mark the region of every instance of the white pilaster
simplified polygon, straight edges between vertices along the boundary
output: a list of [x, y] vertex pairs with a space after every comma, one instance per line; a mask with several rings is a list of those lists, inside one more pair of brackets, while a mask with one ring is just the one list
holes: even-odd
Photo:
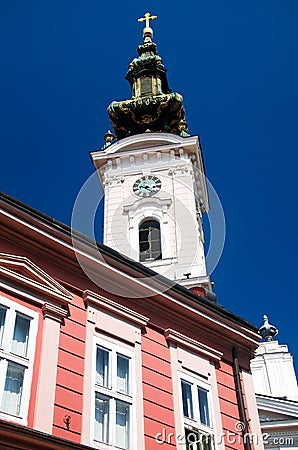
[[56, 387], [57, 367], [61, 319], [67, 316], [67, 311], [61, 308], [53, 306], [49, 304], [45, 304], [43, 308], [44, 321], [43, 324], [43, 332], [41, 352], [40, 364], [36, 397], [35, 411], [33, 428], [46, 433], [51, 434], [52, 432], [55, 396]]

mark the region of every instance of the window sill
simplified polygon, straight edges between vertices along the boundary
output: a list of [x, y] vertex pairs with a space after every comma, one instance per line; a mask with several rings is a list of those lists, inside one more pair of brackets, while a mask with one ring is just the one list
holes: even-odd
[[27, 425], [27, 421], [24, 417], [15, 415], [1, 411], [0, 412], [0, 419], [8, 421], [13, 423], [22, 425], [26, 426]]
[[119, 447], [115, 445], [110, 444], [101, 442], [94, 439], [94, 446], [99, 449], [102, 450], [112, 450], [116, 449], [123, 450], [129, 450], [132, 448], [130, 447], [127, 449], [126, 449], [123, 447]]
[[152, 259], [143, 261], [139, 261], [146, 266], [151, 268], [152, 267], [166, 266], [169, 265], [169, 266], [177, 262], [177, 258], [173, 257], [175, 258], [166, 258], [154, 260]]

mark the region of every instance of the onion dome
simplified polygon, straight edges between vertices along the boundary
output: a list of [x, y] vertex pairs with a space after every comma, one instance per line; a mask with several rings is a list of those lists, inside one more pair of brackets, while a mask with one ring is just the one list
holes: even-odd
[[146, 132], [164, 132], [176, 134], [182, 136], [189, 136], [187, 124], [185, 120], [185, 113], [182, 101], [182, 97], [179, 93], [173, 92], [169, 89], [166, 73], [167, 71], [157, 51], [156, 44], [152, 41], [153, 31], [149, 25], [151, 20], [157, 19], [157, 16], [152, 16], [147, 12], [143, 18], [137, 19], [141, 22], [146, 22], [143, 32], [143, 43], [137, 48], [138, 56], [130, 64], [125, 78], [129, 81], [132, 93], [131, 99], [122, 101], [113, 101], [108, 108], [108, 112], [117, 139], [121, 139], [125, 137]]

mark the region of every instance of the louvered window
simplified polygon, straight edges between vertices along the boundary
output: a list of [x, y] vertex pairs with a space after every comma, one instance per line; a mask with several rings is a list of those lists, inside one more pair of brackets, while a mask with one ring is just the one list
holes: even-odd
[[149, 77], [145, 76], [147, 77], [143, 77], [140, 79], [141, 85], [141, 95], [148, 95], [152, 94], [152, 77]]

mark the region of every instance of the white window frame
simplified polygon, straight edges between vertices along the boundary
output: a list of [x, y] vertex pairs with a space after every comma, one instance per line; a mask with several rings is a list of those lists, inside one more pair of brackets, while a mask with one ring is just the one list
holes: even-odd
[[[23, 425], [27, 425], [27, 419], [31, 388], [32, 377], [38, 325], [38, 312], [23, 306], [0, 295], [0, 305], [6, 307], [6, 313], [3, 331], [2, 340], [0, 343], [0, 419], [8, 419]], [[8, 363], [13, 363], [23, 368], [24, 372], [19, 415], [14, 415], [1, 410], [2, 401], [5, 385]], [[24, 315], [30, 318], [30, 325], [26, 356], [19, 356], [11, 351], [15, 322], [17, 313]]]
[[[91, 433], [93, 445], [98, 448], [105, 449], [117, 448], [121, 449], [124, 447], [116, 447], [115, 441], [116, 429], [116, 399], [130, 405], [129, 424], [129, 450], [135, 448], [135, 434], [133, 429], [136, 418], [135, 405], [135, 371], [134, 350], [130, 350], [127, 345], [121, 343], [117, 344], [111, 340], [94, 337], [93, 354], [92, 382], [93, 392], [91, 404]], [[100, 441], [95, 438], [95, 399], [96, 393], [109, 397], [110, 401], [109, 422], [109, 443], [105, 443]], [[96, 383], [96, 360], [98, 347], [110, 351], [108, 381], [107, 388]], [[117, 354], [123, 355], [129, 359], [129, 367], [128, 394], [117, 392]]]
[[139, 227], [142, 222], [146, 220], [154, 220], [160, 223], [161, 252], [163, 258], [159, 260], [149, 260], [142, 262], [144, 264], [157, 263], [169, 258], [173, 258], [173, 242], [165, 238], [165, 236], [169, 236], [170, 232], [168, 212], [169, 202], [165, 205], [161, 206], [157, 199], [153, 197], [141, 199], [138, 212], [134, 211], [130, 212], [128, 208], [125, 209], [132, 215], [129, 223], [128, 232], [128, 237], [130, 248], [130, 257], [139, 261], [140, 254], [139, 249]]
[[[212, 449], [216, 449], [215, 434], [215, 428], [212, 395], [211, 385], [200, 378], [189, 374], [184, 372], [179, 372], [179, 388], [181, 411], [181, 415], [183, 422], [184, 426], [184, 430], [188, 429], [192, 432], [196, 433], [197, 432], [205, 435], [209, 435], [213, 436], [213, 442]], [[190, 384], [191, 384], [192, 405], [193, 409], [193, 419], [188, 417], [184, 416], [183, 406], [182, 387], [182, 380]], [[198, 394], [198, 387], [206, 391], [207, 391], [207, 397], [210, 427], [200, 422], [200, 412]], [[194, 450], [201, 448], [199, 447], [193, 446]], [[185, 442], [184, 448], [187, 448]]]

